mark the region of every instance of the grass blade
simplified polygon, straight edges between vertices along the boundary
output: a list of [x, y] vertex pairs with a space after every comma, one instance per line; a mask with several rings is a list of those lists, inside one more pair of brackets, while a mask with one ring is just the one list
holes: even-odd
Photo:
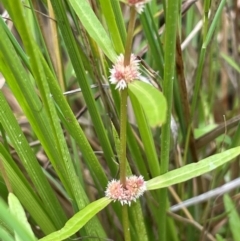
[[230, 198], [229, 195], [224, 195], [223, 200], [224, 200], [224, 204], [225, 208], [228, 213], [230, 228], [233, 236], [233, 240], [238, 241], [240, 241], [239, 231], [240, 227], [240, 218], [238, 213], [234, 204]]
[[102, 198], [90, 204], [76, 214], [70, 219], [69, 219], [65, 225], [62, 229], [47, 236], [39, 240], [40, 241], [60, 241], [65, 239], [71, 236], [75, 233], [82, 227], [94, 216], [111, 202], [111, 200], [106, 198]]
[[234, 158], [240, 155], [240, 147], [236, 147], [223, 152], [218, 154], [213, 155], [202, 160], [197, 163], [188, 164], [183, 167], [176, 169], [165, 174], [147, 181], [147, 188], [148, 190], [152, 190], [166, 187], [179, 183], [186, 181], [194, 177], [196, 177], [216, 169], [218, 167], [230, 161]]

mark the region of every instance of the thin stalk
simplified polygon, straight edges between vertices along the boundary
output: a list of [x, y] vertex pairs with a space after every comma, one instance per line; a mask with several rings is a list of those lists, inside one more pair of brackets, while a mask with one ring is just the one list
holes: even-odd
[[209, 24], [209, 17], [208, 17], [210, 9], [211, 3], [211, 1], [209, 0], [205, 1], [204, 2], [204, 10], [203, 25], [203, 41], [205, 41], [207, 35]]
[[131, 241], [130, 230], [129, 222], [128, 213], [128, 209], [127, 205], [123, 205], [122, 208], [122, 219], [123, 223], [124, 239], [126, 241]]
[[204, 64], [205, 57], [206, 53], [206, 49], [212, 37], [216, 27], [218, 21], [221, 15], [222, 10], [226, 2], [226, 0], [222, 0], [215, 15], [211, 25], [204, 40], [203, 41], [202, 47], [199, 58], [199, 63], [197, 67], [197, 71], [195, 83], [193, 98], [191, 109], [191, 118], [193, 118], [194, 112], [196, 108], [198, 97], [199, 92], [200, 88], [202, 75]]
[[[171, 118], [172, 103], [173, 93], [173, 84], [175, 73], [176, 36], [177, 31], [178, 13], [178, 9], [179, 5], [177, 4], [175, 0], [169, 0], [166, 6], [166, 10], [165, 14], [166, 18], [165, 52], [164, 58], [165, 60], [164, 73], [163, 92], [167, 100], [168, 106], [166, 123], [162, 126], [161, 143], [161, 171], [160, 169], [161, 174], [168, 172], [169, 162], [170, 143], [171, 129], [170, 130]], [[159, 221], [160, 221], [158, 229], [159, 229], [159, 240], [164, 241], [166, 240], [166, 212], [168, 200], [167, 197], [167, 190], [168, 189], [164, 188], [160, 190], [160, 195], [161, 197], [159, 205], [159, 210], [160, 216]]]
[[[182, 55], [180, 39], [179, 34], [177, 34], [176, 49], [176, 63], [177, 73], [181, 98], [181, 102], [184, 115], [183, 114], [185, 126], [184, 127], [184, 131], [185, 133], [183, 133], [184, 137], [184, 140], [187, 144], [186, 146], [188, 150], [188, 145], [188, 143], [190, 148], [192, 157], [195, 162], [199, 161], [198, 160], [197, 154], [194, 137], [193, 133], [193, 129], [191, 125], [190, 112], [187, 90], [184, 72], [184, 67]], [[189, 127], [190, 130], [189, 143], [187, 142], [186, 141], [186, 132]]]
[[[127, 109], [127, 100], [128, 92], [127, 88], [126, 88], [121, 91], [120, 95], [121, 95], [120, 117], [120, 181], [124, 188], [126, 184], [127, 163], [126, 156], [126, 131]], [[132, 43], [134, 30], [136, 18], [136, 12], [134, 7], [130, 7], [130, 18], [128, 28], [127, 38], [126, 42], [124, 60], [124, 65], [126, 66], [130, 64], [131, 55], [132, 47]], [[128, 216], [128, 210], [126, 205], [123, 205], [122, 210], [122, 220], [124, 233], [124, 237], [125, 241], [131, 241], [130, 230]]]
[[194, 93], [192, 102], [191, 111], [191, 117], [193, 120], [194, 112], [196, 109], [199, 93], [200, 88], [201, 84], [202, 73], [203, 71], [204, 63], [206, 52], [206, 47], [204, 43], [203, 45], [200, 54], [199, 59], [199, 63], [197, 67], [196, 82], [195, 80]]
[[136, 11], [134, 7], [131, 7], [130, 10], [130, 18], [128, 28], [127, 38], [125, 48], [124, 63], [125, 67], [127, 65], [129, 65], [130, 61], [131, 54], [132, 48], [132, 44], [134, 31], [136, 18]]
[[121, 98], [120, 115], [120, 181], [123, 186], [125, 186], [126, 182], [126, 128], [127, 110], [127, 97], [128, 93], [127, 88], [126, 88], [122, 90], [120, 94], [121, 94]]
[[[120, 118], [120, 182], [121, 182], [123, 186], [125, 186], [126, 180], [126, 130], [127, 110], [127, 100], [128, 92], [126, 87], [125, 89], [120, 92], [121, 97]], [[128, 28], [127, 40], [126, 42], [124, 60], [124, 65], [126, 66], [130, 64], [131, 53], [133, 36], [136, 18], [136, 12], [134, 7], [130, 7], [130, 18]]]

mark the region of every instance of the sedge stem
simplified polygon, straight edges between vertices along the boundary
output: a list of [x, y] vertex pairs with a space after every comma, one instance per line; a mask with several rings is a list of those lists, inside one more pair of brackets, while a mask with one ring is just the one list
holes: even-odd
[[[126, 134], [127, 112], [127, 100], [128, 92], [127, 87], [120, 92], [121, 97], [120, 116], [120, 181], [123, 187], [127, 186], [126, 185], [126, 166], [127, 162], [126, 157]], [[132, 46], [133, 36], [136, 18], [136, 11], [134, 7], [130, 7], [130, 18], [128, 27], [128, 31], [125, 49], [124, 62], [124, 66], [130, 65]], [[124, 240], [127, 241], [131, 241], [130, 230], [129, 222], [128, 217], [128, 210], [126, 205], [123, 205], [122, 210], [122, 219], [124, 235]]]
[[[121, 96], [120, 118], [120, 181], [123, 186], [124, 187], [126, 183], [126, 130], [127, 110], [127, 98], [128, 94], [127, 87], [120, 92]], [[136, 11], [134, 7], [130, 7], [130, 18], [128, 28], [127, 38], [126, 42], [124, 60], [124, 65], [126, 66], [130, 64], [131, 54], [133, 36], [136, 18]]]
[[128, 209], [127, 205], [123, 205], [122, 208], [122, 217], [123, 223], [124, 239], [126, 241], [131, 241], [130, 230], [130, 228], [128, 218]]
[[127, 88], [126, 88], [121, 91], [121, 97], [120, 116], [120, 181], [123, 186], [124, 187], [126, 183], [126, 128], [127, 110], [127, 97], [128, 93]]
[[130, 18], [128, 28], [126, 44], [125, 48], [124, 63], [125, 67], [127, 65], [129, 65], [131, 56], [132, 44], [134, 31], [136, 18], [136, 12], [135, 7], [131, 7], [130, 10]]

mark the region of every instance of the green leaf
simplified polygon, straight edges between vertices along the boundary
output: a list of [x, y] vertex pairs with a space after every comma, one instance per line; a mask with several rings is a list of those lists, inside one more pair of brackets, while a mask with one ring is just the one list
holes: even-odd
[[[29, 241], [36, 241], [36, 238], [32, 236], [27, 229], [26, 226], [23, 225], [22, 221], [19, 221], [15, 216], [11, 214], [7, 206], [1, 198], [0, 200], [0, 219], [2, 223], [3, 221], [5, 225], [11, 229], [11, 230], [16, 232], [22, 240]], [[2, 230], [4, 229], [1, 229], [0, 232], [2, 237], [7, 235], [7, 233]], [[8, 240], [6, 239], [2, 239], [5, 241]], [[7, 237], [9, 238], [9, 236]], [[8, 239], [9, 240], [11, 239]]]
[[202, 126], [204, 127], [194, 129], [194, 136], [196, 139], [199, 138], [208, 133], [218, 126], [217, 124], [213, 123], [214, 124], [210, 124], [206, 126]]
[[240, 69], [239, 64], [238, 64], [229, 56], [223, 53], [221, 53], [221, 57], [234, 69], [239, 73], [240, 73]]
[[149, 123], [151, 127], [159, 126], [163, 124], [165, 122], [166, 116], [167, 104], [165, 98], [161, 92], [151, 85], [141, 81], [135, 81], [128, 85], [129, 95], [132, 101], [134, 95], [142, 107], [145, 113]]
[[234, 204], [229, 196], [230, 195], [224, 195], [223, 201], [224, 199], [224, 204], [225, 208], [228, 213], [230, 228], [233, 236], [233, 240], [238, 241], [240, 241], [239, 231], [240, 229], [240, 219], [239, 215], [236, 210], [236, 208]]
[[97, 18], [88, 2], [89, 1], [84, 0], [78, 1], [80, 0], [69, 0], [69, 1], [82, 23], [88, 33], [95, 41], [100, 47], [109, 59], [114, 62], [117, 56], [111, 41], [102, 25]]
[[108, 205], [112, 200], [109, 199], [105, 197], [93, 202], [77, 213], [71, 218], [67, 221], [64, 227], [58, 231], [51, 234], [39, 240], [40, 241], [60, 241], [65, 239], [73, 235], [74, 234], [81, 228], [93, 217], [100, 211]]
[[[11, 157], [2, 144], [0, 142], [0, 158], [8, 179], [11, 187], [14, 193], [22, 204], [26, 210], [31, 216], [44, 233], [47, 234], [54, 232], [56, 229], [54, 225], [49, 216], [49, 211], [45, 209], [45, 205], [41, 201], [36, 193], [35, 188], [33, 191], [29, 181], [18, 167], [14, 160]], [[5, 196], [2, 190], [0, 190], [1, 196]]]
[[7, 229], [4, 229], [4, 228], [0, 226], [0, 240], [9, 241], [15, 241], [13, 237], [5, 230]]
[[[33, 240], [35, 239], [30, 225], [27, 220], [24, 209], [23, 208], [21, 204], [17, 198], [13, 193], [9, 193], [8, 200], [10, 211], [21, 223], [23, 223], [25, 227], [29, 234], [30, 235], [31, 235]], [[15, 237], [16, 241], [23, 241], [23, 239], [21, 239], [17, 233], [15, 233]]]
[[221, 238], [223, 237], [218, 234], [216, 234], [216, 237], [217, 241], [225, 241], [225, 239]]
[[164, 62], [163, 58], [164, 56], [163, 49], [161, 41], [160, 36], [158, 33], [158, 29], [154, 20], [153, 14], [152, 14], [149, 6], [146, 6], [146, 8], [142, 14], [140, 14], [139, 19], [141, 22], [144, 34], [145, 35], [147, 40], [148, 50], [151, 54], [150, 54], [153, 61], [154, 61], [156, 69], [154, 67], [154, 69], [159, 71], [161, 78], [163, 78], [164, 72]]
[[[82, 187], [79, 183], [67, 148], [66, 142], [64, 138], [59, 120], [57, 116], [52, 98], [49, 98], [50, 94], [49, 87], [47, 83], [47, 78], [44, 70], [42, 72], [41, 53], [34, 42], [30, 44], [31, 40], [30, 33], [28, 33], [24, 17], [23, 16], [19, 29], [19, 33], [25, 36], [22, 40], [28, 48], [25, 49], [29, 51], [28, 57], [33, 61], [30, 64], [34, 62], [34, 68], [31, 68], [31, 71], [42, 76], [34, 80], [38, 80], [37, 84], [40, 89], [41, 97], [44, 103], [40, 108], [36, 107], [28, 108], [26, 112], [29, 120], [38, 116], [48, 113], [45, 116], [44, 123], [40, 120], [31, 122], [34, 127], [34, 131], [42, 136], [43, 140], [39, 135], [39, 138], [44, 147], [46, 152], [50, 158], [54, 167], [57, 171], [62, 182], [72, 200], [76, 200], [79, 210], [86, 206], [88, 201], [87, 197]], [[44, 207], [50, 209], [48, 212], [57, 229], [61, 228], [66, 221], [64, 216], [60, 216], [63, 212], [59, 204], [54, 201], [54, 195], [52, 201], [48, 201]], [[84, 231], [87, 230], [87, 235], [92, 236], [91, 231], [102, 237], [105, 233], [95, 216], [84, 228]], [[11, 67], [17, 68], [11, 71], [18, 76], [18, 84], [29, 86], [29, 81], [26, 81], [27, 77], [24, 78], [25, 71], [20, 71], [19, 68], [23, 66], [16, 62], [17, 57], [15, 57], [14, 61], [8, 61], [15, 63]], [[12, 59], [15, 54], [13, 49], [4, 46], [7, 53], [3, 55]], [[13, 87], [15, 96], [21, 94], [27, 99], [27, 96], [24, 91], [17, 91], [17, 89]], [[20, 15], [21, 7], [17, 12], [16, 7], [12, 7], [13, 12], [12, 15], [12, 19], [15, 20], [14, 13], [18, 12], [18, 16], [25, 15], [23, 13]], [[39, 176], [33, 172], [32, 174], [37, 181], [43, 186], [44, 182], [40, 182]], [[48, 139], [51, 143], [46, 146], [46, 138], [50, 137], [52, 140]], [[30, 105], [34, 101], [24, 101], [26, 105]], [[14, 6], [20, 5], [19, 1], [15, 1]], [[31, 91], [28, 86], [28, 92], [35, 93], [35, 90]], [[50, 200], [51, 200], [52, 195], [45, 196]], [[9, 120], [5, 117], [6, 113], [2, 113], [4, 119]], [[55, 153], [57, 157], [51, 158]], [[49, 189], [43, 188], [44, 192], [45, 192]], [[12, 142], [16, 142], [16, 140], [13, 138]], [[6, 38], [4, 38], [4, 43], [6, 43]], [[33, 97], [37, 98], [36, 93]], [[24, 155], [26, 151], [27, 150], [23, 150]], [[6, 129], [12, 126], [7, 127], [3, 127]], [[48, 128], [47, 132], [43, 131]], [[17, 75], [17, 71], [21, 73]], [[23, 144], [19, 146], [23, 148]], [[25, 80], [21, 82], [22, 78]], [[52, 188], [50, 191], [53, 193]], [[9, 52], [9, 49], [13, 50]], [[24, 158], [26, 161], [28, 158]]]
[[238, 156], [240, 153], [240, 147], [236, 147], [228, 150], [224, 152], [211, 156], [202, 160], [197, 163], [193, 163], [174, 170], [162, 175], [147, 181], [147, 190], [152, 190], [166, 187], [179, 183], [186, 181], [190, 179], [211, 171], [224, 164], [230, 161], [234, 158]]
[[[12, 45], [4, 30], [3, 23], [4, 22], [0, 21], [0, 35], [3, 37], [4, 41], [0, 41], [0, 69], [6, 79], [8, 86], [10, 87], [33, 128], [33, 129], [51, 160], [55, 160], [56, 165], [60, 165], [58, 160], [60, 160], [53, 137], [48, 118], [40, 100], [37, 95], [28, 74], [25, 70]], [[48, 182], [42, 171], [40, 166], [35, 156], [21, 130], [15, 118], [2, 93], [0, 93], [0, 100], [1, 104], [0, 113], [0, 117], [2, 124], [10, 139], [33, 183], [43, 203], [47, 211], [49, 216], [54, 222], [57, 228], [62, 227], [65, 217], [65, 215]], [[20, 5], [19, 1], [15, 1], [14, 6]], [[20, 11], [17, 11], [18, 21], [20, 17]], [[5, 1], [3, 3], [9, 3], [11, 2]], [[59, 170], [60, 175], [61, 177], [61, 172]], [[14, 8], [16, 12], [16, 7]]]
[[64, 22], [65, 24], [59, 25], [65, 43], [67, 48], [68, 52], [70, 58], [79, 84], [89, 112], [92, 119], [95, 130], [99, 139], [100, 144], [103, 150], [105, 157], [112, 174], [117, 172], [116, 166], [112, 164], [112, 158], [114, 155], [111, 145], [107, 136], [106, 130], [104, 126], [99, 112], [96, 105], [95, 100], [87, 78], [86, 71], [83, 66], [82, 60], [79, 54], [78, 47], [67, 19], [67, 15], [64, 10], [64, 5], [62, 1], [57, 1], [51, 0], [55, 11], [55, 14], [59, 22]]
[[135, 96], [136, 95], [132, 95], [131, 97], [131, 101], [138, 126], [141, 137], [144, 147], [144, 151], [145, 151], [148, 162], [149, 169], [152, 176], [153, 177], [159, 176], [160, 174], [160, 166], [153, 138], [150, 127], [149, 126], [147, 122], [146, 117], [143, 110], [140, 105], [139, 102]]
[[[124, 48], [121, 37], [117, 22], [116, 15], [114, 14], [114, 10], [110, 0], [100, 0], [100, 3], [103, 14], [106, 20], [106, 24], [108, 25], [109, 33], [111, 37], [114, 47], [118, 54], [123, 53], [124, 53]], [[115, 3], [116, 5], [119, 4], [116, 0]], [[122, 14], [120, 15], [119, 13], [119, 17], [123, 15]], [[119, 12], [121, 13], [120, 10]]]
[[135, 231], [134, 239], [137, 240], [145, 241], [149, 241], [149, 239], [147, 235], [147, 232], [144, 220], [145, 220], [143, 213], [143, 210], [141, 209], [141, 205], [139, 200], [137, 200], [137, 202], [132, 205], [131, 204], [131, 209], [129, 210], [129, 214], [130, 220], [133, 226], [133, 231]]

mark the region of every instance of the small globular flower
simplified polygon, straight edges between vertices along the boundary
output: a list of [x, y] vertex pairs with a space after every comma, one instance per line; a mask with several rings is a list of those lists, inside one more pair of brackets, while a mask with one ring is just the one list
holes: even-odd
[[131, 6], [135, 6], [136, 11], [140, 14], [144, 11], [145, 4], [151, 1], [152, 0], [127, 0], [127, 3]]
[[127, 177], [126, 180], [126, 185], [127, 186], [123, 187], [119, 180], [113, 180], [109, 182], [107, 188], [105, 192], [106, 197], [107, 197], [115, 201], [120, 201], [121, 205], [127, 204], [130, 206], [132, 201], [136, 201], [136, 199], [143, 195], [143, 194], [146, 190], [146, 184], [142, 176], [138, 176], [132, 175], [134, 176]]
[[140, 78], [141, 75], [139, 71], [139, 61], [134, 54], [131, 54], [130, 62], [129, 65], [124, 66], [124, 55], [122, 54], [121, 53], [118, 57], [116, 62], [110, 70], [111, 75], [110, 75], [109, 79], [110, 83], [115, 84], [116, 84], [116, 89], [117, 89], [121, 90], [126, 88], [128, 83]]

